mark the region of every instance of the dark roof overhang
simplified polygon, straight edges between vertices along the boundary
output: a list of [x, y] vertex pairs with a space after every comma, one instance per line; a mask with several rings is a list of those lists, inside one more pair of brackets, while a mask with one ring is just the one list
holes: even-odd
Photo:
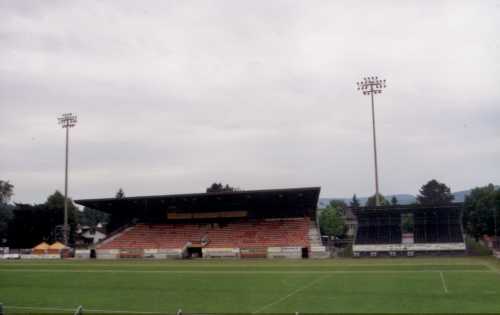
[[109, 213], [118, 213], [132, 209], [135, 211], [164, 211], [181, 212], [196, 211], [200, 212], [215, 211], [247, 210], [248, 211], [272, 211], [273, 209], [282, 211], [292, 207], [296, 209], [302, 209], [314, 216], [317, 206], [320, 191], [320, 187], [304, 187], [302, 188], [270, 189], [262, 190], [246, 190], [227, 192], [178, 194], [128, 197], [120, 198], [109, 198], [87, 199], [74, 200], [77, 204]]

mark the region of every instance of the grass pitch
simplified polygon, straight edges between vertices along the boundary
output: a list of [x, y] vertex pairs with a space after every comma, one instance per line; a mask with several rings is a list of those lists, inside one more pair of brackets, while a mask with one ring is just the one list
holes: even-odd
[[0, 261], [0, 302], [4, 304], [5, 314], [22, 313], [70, 313], [79, 305], [83, 305], [87, 313], [175, 313], [179, 308], [188, 313], [435, 313], [469, 313], [500, 312], [500, 263], [492, 258], [420, 258], [398, 259], [344, 259], [317, 261], [310, 260], [290, 261], [279, 260], [141, 261]]

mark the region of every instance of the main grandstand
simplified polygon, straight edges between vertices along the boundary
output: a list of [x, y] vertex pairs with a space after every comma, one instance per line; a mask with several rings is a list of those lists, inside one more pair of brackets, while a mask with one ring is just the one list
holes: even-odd
[[207, 258], [220, 257], [243, 258], [288, 258], [327, 257], [325, 249], [321, 244], [320, 237], [316, 222], [316, 210], [320, 191], [319, 187], [203, 193], [78, 200], [74, 201], [81, 205], [106, 212], [112, 215], [116, 231], [109, 237], [96, 246], [96, 255], [98, 259], [132, 258], [191, 258], [200, 257]]
[[362, 207], [352, 209], [358, 220], [358, 228], [354, 242], [353, 251], [354, 256], [377, 256], [382, 255], [397, 256], [401, 255], [412, 256], [419, 254], [463, 254], [466, 248], [462, 226], [462, 211], [463, 205], [459, 203], [448, 205], [417, 205], [395, 206]]

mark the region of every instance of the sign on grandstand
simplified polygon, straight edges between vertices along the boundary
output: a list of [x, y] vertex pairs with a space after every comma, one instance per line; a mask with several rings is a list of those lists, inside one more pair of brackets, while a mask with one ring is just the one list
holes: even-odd
[[238, 218], [245, 217], [248, 215], [247, 211], [221, 211], [217, 212], [191, 212], [187, 213], [181, 212], [167, 212], [167, 219], [174, 220], [200, 219], [228, 218]]

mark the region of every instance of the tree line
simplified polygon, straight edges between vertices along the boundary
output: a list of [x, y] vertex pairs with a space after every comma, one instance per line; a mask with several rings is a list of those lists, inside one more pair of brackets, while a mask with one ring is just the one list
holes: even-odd
[[[8, 181], [0, 180], [0, 247], [6, 246], [14, 248], [30, 248], [42, 241], [51, 242], [63, 240], [64, 202], [64, 195], [60, 192], [56, 190], [52, 195], [48, 196], [46, 201], [40, 204], [10, 203], [12, 197], [14, 193], [14, 186]], [[68, 205], [69, 245], [74, 244], [79, 226], [87, 226], [91, 229], [96, 229], [99, 224], [107, 226], [111, 229], [115, 228], [123, 224], [118, 217], [113, 219], [111, 215], [98, 210], [86, 207], [80, 210], [76, 207], [70, 198], [68, 198]], [[207, 193], [229, 192], [238, 190], [240, 189], [226, 184], [215, 182], [205, 189]], [[125, 194], [122, 188], [119, 188], [115, 195], [115, 198], [124, 198]]]
[[[64, 195], [57, 190], [47, 198], [45, 202], [40, 204], [10, 203], [13, 193], [14, 185], [6, 181], [0, 180], [0, 247], [5, 246], [16, 248], [30, 248], [43, 240], [50, 243], [63, 240], [64, 202]], [[69, 239], [70, 245], [75, 243], [78, 226], [88, 226], [92, 229], [96, 229], [99, 223], [106, 225], [112, 221], [111, 215], [85, 206], [81, 211], [75, 206], [71, 199], [68, 198], [68, 211]], [[124, 191], [120, 188], [115, 197], [119, 198], [124, 197]]]
[[[43, 203], [37, 204], [10, 203], [14, 187], [9, 181], [0, 180], [0, 246], [7, 246], [17, 248], [23, 248], [32, 247], [36, 242], [43, 241], [52, 242], [63, 239], [62, 234], [62, 225], [64, 214], [64, 196], [57, 190]], [[466, 233], [477, 239], [485, 235], [499, 235], [497, 227], [500, 223], [500, 189], [491, 184], [473, 189], [465, 199], [463, 217], [463, 225]], [[95, 229], [99, 223], [113, 226], [113, 218], [109, 214], [93, 209], [85, 207], [80, 211], [69, 198], [68, 206], [69, 240], [70, 244], [74, 243], [77, 229], [79, 225], [85, 225]], [[343, 200], [332, 200], [326, 208], [320, 210], [320, 227], [322, 234], [334, 236], [340, 238], [344, 237], [346, 232], [345, 217], [348, 206]], [[453, 203], [454, 197], [449, 187], [445, 184], [433, 179], [422, 186], [417, 197], [416, 203], [421, 205], [446, 204]], [[207, 193], [235, 191], [240, 189], [218, 183], [214, 183], [206, 189]], [[380, 194], [379, 199], [384, 206], [398, 204], [398, 200], [394, 196], [390, 201]], [[360, 207], [360, 203], [355, 193], [349, 205], [353, 208]], [[375, 206], [375, 196], [371, 196], [366, 203], [367, 206]], [[115, 198], [125, 198], [124, 190], [120, 188], [116, 194]]]

